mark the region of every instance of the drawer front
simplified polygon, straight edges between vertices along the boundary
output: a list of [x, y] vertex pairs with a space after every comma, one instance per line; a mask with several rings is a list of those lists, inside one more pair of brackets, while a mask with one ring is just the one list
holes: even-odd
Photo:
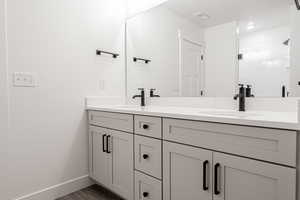
[[135, 133], [138, 134], [156, 138], [162, 138], [161, 129], [161, 118], [155, 117], [142, 116], [136, 115], [135, 118]]
[[129, 132], [133, 132], [133, 115], [125, 114], [114, 113], [97, 111], [89, 111], [89, 124], [104, 127], [119, 130]]
[[233, 125], [193, 121], [170, 119], [163, 119], [163, 139], [165, 140], [177, 142], [215, 150], [261, 160], [273, 162], [295, 167], [296, 165], [296, 131], [281, 130], [264, 128]]
[[162, 185], [161, 181], [136, 171], [135, 174], [135, 200], [162, 200]]
[[163, 178], [162, 177], [161, 173], [162, 169], [161, 163], [162, 155], [161, 157], [162, 152], [161, 149], [162, 145], [162, 141], [160, 140], [135, 135], [135, 168], [138, 170], [155, 177], [159, 179]]

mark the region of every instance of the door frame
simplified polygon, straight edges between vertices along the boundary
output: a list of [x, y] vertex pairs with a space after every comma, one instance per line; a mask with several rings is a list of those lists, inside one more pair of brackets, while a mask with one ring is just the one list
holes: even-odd
[[201, 59], [201, 64], [203, 67], [203, 78], [202, 82], [203, 90], [203, 97], [205, 94], [205, 46], [204, 42], [199, 42], [194, 40], [183, 34], [181, 30], [179, 28], [178, 33], [178, 48], [179, 74], [179, 80], [178, 84], [179, 92], [179, 96], [182, 97], [183, 90], [182, 86], [183, 68], [183, 43], [184, 41], [201, 47], [202, 51], [201, 50], [201, 54], [203, 57], [202, 61]]

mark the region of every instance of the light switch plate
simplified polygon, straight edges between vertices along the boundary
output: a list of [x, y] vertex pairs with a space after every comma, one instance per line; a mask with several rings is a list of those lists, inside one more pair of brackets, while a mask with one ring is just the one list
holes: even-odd
[[32, 73], [24, 72], [15, 72], [14, 75], [13, 79], [13, 83], [14, 87], [36, 87], [36, 75]]

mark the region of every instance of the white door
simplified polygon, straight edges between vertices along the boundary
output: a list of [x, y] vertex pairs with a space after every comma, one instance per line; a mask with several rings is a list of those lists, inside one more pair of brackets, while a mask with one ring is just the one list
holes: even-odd
[[214, 167], [214, 200], [296, 200], [296, 170], [291, 168], [276, 165], [239, 157], [227, 155], [219, 153], [213, 153]]
[[203, 52], [203, 47], [193, 42], [183, 39], [181, 44], [182, 46], [181, 52], [182, 56], [181, 71], [181, 96], [188, 97], [198, 97], [203, 95], [204, 85], [204, 68], [202, 60]]
[[164, 200], [212, 200], [212, 153], [213, 152], [183, 145], [168, 142], [164, 142], [164, 148], [163, 179], [163, 192]]
[[126, 132], [116, 131], [110, 130], [110, 135], [108, 139], [108, 142], [109, 162], [110, 167], [109, 168], [110, 187], [114, 192], [118, 194], [122, 197], [128, 200], [132, 200], [134, 191], [134, 174], [133, 157], [134, 159], [133, 150], [134, 146], [133, 145], [133, 134], [125, 133]]
[[108, 136], [108, 132], [107, 129], [96, 127], [91, 126], [90, 129], [90, 135], [92, 143], [92, 150], [91, 155], [92, 161], [89, 163], [92, 163], [92, 170], [91, 168], [92, 173], [91, 176], [98, 182], [104, 186], [108, 187], [108, 183], [109, 179], [108, 178], [109, 156], [106, 152], [106, 137]]

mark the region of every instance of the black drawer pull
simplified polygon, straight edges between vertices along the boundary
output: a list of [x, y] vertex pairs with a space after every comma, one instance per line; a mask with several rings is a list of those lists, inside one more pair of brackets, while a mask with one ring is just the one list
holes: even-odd
[[148, 197], [149, 195], [149, 193], [147, 192], [143, 192], [143, 197]]
[[105, 145], [105, 140], [106, 134], [102, 135], [102, 149], [104, 153], [106, 152]]
[[142, 128], [143, 126], [143, 129], [147, 130], [145, 129], [149, 129], [149, 125], [145, 124], [143, 124]]
[[106, 138], [106, 144], [107, 146], [106, 153], [110, 154], [112, 152], [110, 151], [109, 138], [112, 136], [108, 135]]
[[149, 155], [145, 154], [143, 154], [143, 159], [145, 159], [145, 160], [149, 158]]
[[219, 195], [221, 192], [219, 190], [219, 185], [218, 183], [219, 179], [219, 175], [218, 171], [219, 172], [220, 165], [221, 164], [217, 163], [214, 168], [214, 193], [215, 195]]
[[207, 160], [203, 162], [203, 190], [206, 191], [210, 188], [209, 187], [207, 184], [207, 169], [209, 162], [208, 160]]

